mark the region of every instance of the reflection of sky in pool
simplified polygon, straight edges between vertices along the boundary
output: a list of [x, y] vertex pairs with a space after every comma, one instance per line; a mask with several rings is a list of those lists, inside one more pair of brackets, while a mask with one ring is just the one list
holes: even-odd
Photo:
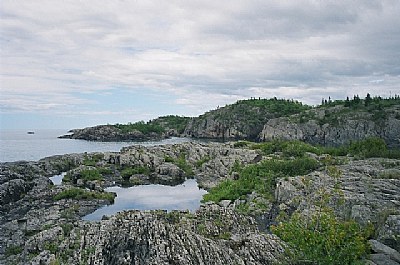
[[100, 220], [103, 215], [112, 215], [119, 211], [136, 209], [137, 210], [152, 210], [156, 209], [171, 210], [188, 210], [193, 211], [199, 208], [202, 197], [207, 191], [198, 188], [197, 183], [194, 179], [188, 179], [183, 184], [175, 186], [155, 185], [143, 185], [126, 188], [118, 187], [111, 187], [106, 189], [106, 191], [117, 193], [114, 204], [102, 207], [98, 209], [94, 212], [84, 217], [83, 220]]
[[53, 182], [54, 185], [61, 185], [63, 177], [66, 175], [66, 172], [61, 173], [60, 175], [56, 175], [52, 177], [48, 178]]

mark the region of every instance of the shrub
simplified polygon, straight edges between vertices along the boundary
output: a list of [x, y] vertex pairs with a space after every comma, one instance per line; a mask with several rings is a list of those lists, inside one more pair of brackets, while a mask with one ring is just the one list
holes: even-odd
[[150, 173], [150, 169], [148, 167], [138, 166], [133, 166], [135, 167], [127, 168], [126, 168], [121, 171], [121, 176], [124, 178], [128, 178], [132, 176], [133, 175], [138, 174], [142, 174], [149, 175]]
[[22, 253], [23, 249], [21, 246], [14, 245], [14, 246], [7, 247], [5, 251], [5, 255], [6, 257], [19, 254]]
[[64, 190], [54, 196], [55, 201], [63, 199], [72, 199], [81, 200], [81, 199], [85, 200], [100, 199], [107, 200], [111, 202], [115, 201], [114, 200], [115, 194], [112, 193], [102, 192], [89, 191], [84, 189], [74, 187], [66, 190]]
[[336, 218], [332, 212], [324, 212], [320, 213], [315, 213], [306, 218], [297, 213], [293, 214], [290, 220], [282, 223], [277, 226], [272, 226], [272, 231], [288, 244], [292, 248], [295, 262], [310, 261], [319, 264], [333, 265], [338, 264], [352, 264], [366, 254], [368, 249], [367, 240], [369, 234], [361, 229], [360, 225], [353, 221], [341, 221]]
[[101, 161], [104, 157], [104, 155], [100, 153], [96, 153], [98, 154], [91, 154], [89, 157], [86, 153], [83, 160], [83, 164], [87, 166], [95, 166], [97, 162]]
[[128, 133], [136, 130], [139, 131], [144, 134], [154, 133], [159, 134], [163, 133], [165, 131], [163, 127], [157, 124], [154, 124], [150, 122], [145, 123], [144, 121], [138, 121], [140, 122], [124, 124], [120, 124], [112, 125], [115, 127], [119, 129], [124, 133]]
[[[165, 156], [164, 158], [165, 162], [173, 163], [174, 164], [184, 171], [186, 176], [193, 176], [193, 170], [191, 165], [187, 163], [185, 156], [185, 153], [181, 153], [177, 159], [175, 159], [169, 156]], [[204, 156], [204, 161], [198, 161], [198, 163], [204, 163], [208, 161], [206, 156], [205, 158]]]
[[379, 138], [367, 138], [367, 139], [351, 143], [349, 146], [349, 154], [350, 154], [354, 156], [358, 156], [363, 158], [378, 157], [385, 157], [388, 152], [388, 150], [386, 144], [384, 140]]
[[82, 179], [86, 181], [100, 180], [104, 178], [102, 176], [97, 169], [85, 169], [80, 172], [81, 176]]
[[268, 142], [252, 145], [253, 149], [260, 149], [263, 153], [267, 155], [272, 154], [276, 152], [282, 152], [285, 157], [300, 157], [304, 156], [306, 152], [318, 154], [322, 153], [320, 149], [309, 144], [296, 140], [287, 141], [283, 140], [274, 140]]
[[210, 162], [210, 157], [208, 156], [204, 156], [204, 157], [197, 161], [196, 160], [195, 166], [198, 168], [200, 168], [203, 164], [208, 162], [209, 160]]
[[213, 201], [217, 202], [225, 199], [234, 200], [239, 198], [254, 191], [269, 198], [272, 198], [277, 178], [287, 176], [292, 176], [306, 174], [316, 169], [319, 165], [317, 161], [310, 158], [303, 157], [292, 160], [267, 160], [257, 164], [250, 165], [238, 170], [239, 176], [238, 180], [227, 180], [220, 183], [203, 196], [203, 201]]

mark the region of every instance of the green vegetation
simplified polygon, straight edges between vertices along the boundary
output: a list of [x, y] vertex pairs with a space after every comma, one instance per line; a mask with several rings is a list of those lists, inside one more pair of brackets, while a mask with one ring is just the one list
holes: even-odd
[[281, 223], [277, 227], [272, 227], [272, 231], [287, 243], [293, 250], [293, 257], [296, 264], [303, 262], [313, 262], [317, 264], [335, 265], [344, 264], [352, 264], [367, 254], [368, 250], [367, 238], [370, 236], [371, 231], [365, 231], [354, 221], [341, 221], [337, 219], [331, 211], [322, 211], [324, 212], [315, 213], [310, 216], [304, 217], [297, 213], [293, 214], [289, 221]]
[[[231, 171], [239, 172], [239, 178], [236, 180], [227, 180], [223, 181], [209, 191], [209, 193], [204, 195], [203, 201], [213, 201], [218, 202], [225, 199], [235, 200], [253, 192], [254, 191], [266, 198], [271, 198], [274, 190], [277, 178], [294, 176], [307, 174], [322, 165], [327, 165], [328, 170], [332, 168], [330, 165], [338, 164], [343, 160], [332, 156], [341, 155], [350, 155], [361, 158], [378, 157], [400, 158], [400, 150], [389, 150], [383, 140], [378, 138], [369, 138], [361, 141], [354, 142], [348, 145], [335, 148], [330, 148], [315, 146], [299, 141], [288, 141], [276, 140], [268, 142], [260, 143], [239, 142], [239, 146], [247, 146], [250, 148], [259, 150], [265, 155], [280, 154], [279, 158], [269, 160], [265, 160], [259, 163], [243, 167], [236, 161]], [[332, 155], [318, 161], [307, 156], [306, 153], [312, 153], [317, 155], [328, 154]]]
[[316, 154], [320, 154], [324, 151], [316, 147], [306, 143], [300, 141], [294, 140], [290, 141], [278, 140], [271, 141], [257, 144], [250, 145], [252, 149], [257, 149], [261, 150], [264, 155], [268, 155], [273, 154], [277, 152], [281, 152], [284, 157], [302, 157], [308, 152]]
[[291, 160], [285, 160], [275, 159], [262, 161], [261, 163], [247, 166], [238, 171], [240, 177], [236, 180], [227, 180], [222, 182], [212, 189], [208, 193], [203, 196], [203, 201], [213, 201], [218, 202], [225, 199], [234, 200], [242, 197], [254, 191], [268, 198], [271, 198], [276, 184], [276, 179], [280, 177], [300, 175], [309, 173], [319, 167], [319, 163], [313, 159], [305, 157], [302, 157]]
[[139, 121], [139, 122], [124, 124], [118, 124], [112, 125], [115, 127], [119, 129], [124, 133], [128, 133], [136, 130], [144, 134], [148, 134], [153, 133], [160, 134], [164, 132], [165, 130], [162, 126], [149, 122]]
[[147, 122], [143, 121], [139, 121], [134, 123], [122, 124], [116, 124], [112, 126], [119, 129], [124, 133], [130, 133], [128, 132], [138, 131], [146, 135], [153, 133], [159, 135], [169, 130], [175, 130], [179, 134], [183, 133], [188, 121], [192, 118], [174, 115], [168, 115], [166, 116], [162, 116], [155, 119]]
[[[390, 107], [400, 104], [400, 97], [396, 95], [396, 96], [388, 98], [376, 97], [372, 97], [368, 93], [365, 99], [361, 99], [357, 94], [351, 99], [347, 98], [346, 100], [338, 100], [332, 101], [331, 99], [327, 100], [322, 99], [322, 104], [317, 108], [321, 108], [325, 109], [325, 114], [322, 119], [316, 119], [320, 125], [327, 124], [334, 125], [338, 125], [340, 120], [342, 120], [348, 117], [361, 112], [367, 113], [371, 114], [370, 115], [369, 119], [375, 122], [379, 125], [383, 125], [389, 114], [391, 112]], [[332, 108], [340, 106], [343, 108]]]
[[208, 156], [206, 156], [200, 159], [201, 160], [196, 161], [195, 166], [198, 168], [202, 167], [203, 164], [208, 162], [209, 160], [210, 162], [210, 157]]
[[165, 129], [165, 130], [169, 130], [171, 129], [176, 130], [178, 134], [182, 134], [184, 131], [188, 122], [188, 121], [192, 118], [173, 115], [170, 115], [166, 116], [158, 117], [158, 118], [151, 121], [150, 122], [151, 124], [158, 125]]
[[66, 224], [61, 224], [61, 227], [63, 231], [63, 235], [66, 237], [69, 237], [71, 232], [72, 231], [74, 227], [73, 224], [69, 223], [64, 223]]
[[87, 200], [99, 199], [106, 200], [113, 202], [114, 200], [115, 194], [112, 193], [102, 192], [89, 191], [84, 189], [74, 187], [66, 190], [64, 190], [54, 196], [55, 201], [63, 199]]
[[343, 156], [350, 155], [359, 158], [384, 157], [387, 158], [400, 158], [400, 150], [390, 150], [383, 139], [373, 137], [371, 138], [367, 138], [363, 140], [351, 142], [350, 144], [344, 145], [337, 147], [329, 147], [315, 146], [296, 140], [287, 141], [281, 140], [274, 140], [272, 141], [248, 145], [253, 149], [260, 149], [265, 156], [279, 152], [285, 157], [301, 157], [308, 153], [313, 153], [317, 155], [327, 154], [335, 156]]
[[259, 133], [262, 129], [265, 123], [270, 119], [301, 112], [311, 108], [310, 106], [304, 105], [300, 102], [292, 100], [276, 99], [278, 98], [268, 99], [260, 99], [240, 100], [233, 104], [207, 112], [192, 120], [193, 128], [199, 128], [205, 124], [208, 119], [213, 119], [218, 124], [220, 129], [218, 137], [224, 138], [227, 129], [233, 127], [237, 129], [236, 135], [229, 135], [230, 138], [242, 138], [245, 134], [247, 139], [256, 139]]
[[301, 112], [310, 109], [311, 107], [302, 103], [298, 101], [293, 100], [279, 99], [275, 98], [269, 99], [260, 99], [262, 98], [256, 99], [255, 98], [248, 100], [240, 100], [236, 102], [233, 106], [238, 105], [243, 105], [249, 107], [256, 107], [269, 112], [270, 113], [275, 113], [280, 115], [278, 116], [285, 116]]
[[104, 158], [104, 154], [100, 153], [98, 153], [89, 155], [85, 154], [83, 161], [83, 164], [87, 166], [96, 166], [96, 164]]
[[173, 163], [174, 164], [184, 171], [186, 176], [193, 176], [194, 173], [193, 172], [192, 166], [186, 161], [186, 153], [184, 152], [182, 152], [177, 159], [175, 159], [169, 156], [165, 156], [164, 158], [165, 162]]
[[10, 246], [6, 248], [5, 253], [5, 255], [6, 257], [19, 254], [22, 253], [23, 249], [21, 246], [13, 245], [15, 246]]
[[125, 179], [131, 177], [132, 175], [139, 174], [149, 175], [150, 174], [150, 170], [148, 167], [140, 166], [133, 166], [135, 167], [126, 168], [121, 171], [121, 176]]
[[177, 160], [176, 158], [174, 163], [181, 169], [184, 171], [186, 176], [192, 176], [194, 175], [193, 170], [190, 164], [188, 164], [185, 157], [186, 157], [184, 153], [181, 153]]
[[372, 97], [368, 92], [366, 96], [363, 100], [359, 95], [354, 95], [351, 99], [348, 97], [344, 100], [340, 100], [322, 99], [321, 105], [317, 107], [323, 108], [336, 106], [341, 105], [349, 108], [353, 110], [363, 110], [370, 111], [381, 110], [385, 108], [400, 104], [400, 96], [396, 95], [392, 97], [387, 98], [383, 98], [379, 96]]
[[95, 169], [85, 169], [80, 172], [81, 176], [82, 179], [86, 181], [101, 180], [103, 179], [102, 175], [100, 174], [99, 170]]

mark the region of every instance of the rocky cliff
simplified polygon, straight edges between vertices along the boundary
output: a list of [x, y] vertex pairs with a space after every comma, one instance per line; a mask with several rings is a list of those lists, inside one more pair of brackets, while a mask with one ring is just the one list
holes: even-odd
[[184, 136], [199, 138], [206, 138], [226, 140], [241, 139], [255, 140], [262, 129], [264, 124], [270, 119], [303, 111], [310, 108], [295, 101], [276, 99], [252, 99], [250, 100], [242, 100], [230, 105], [206, 113], [190, 120], [184, 131]]
[[258, 141], [266, 141], [274, 139], [299, 140], [314, 144], [329, 146], [337, 146], [370, 137], [378, 137], [384, 139], [389, 146], [394, 147], [400, 147], [400, 104], [395, 104], [385, 108], [371, 110], [365, 109], [354, 109], [340, 105], [329, 107], [311, 109], [302, 113], [274, 119], [267, 121], [258, 137]]

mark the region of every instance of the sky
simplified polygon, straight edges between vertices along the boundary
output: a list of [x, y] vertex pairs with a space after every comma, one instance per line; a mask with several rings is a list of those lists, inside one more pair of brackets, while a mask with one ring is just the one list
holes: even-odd
[[100, 124], [125, 123], [153, 119], [162, 115], [174, 115], [197, 116], [209, 110], [251, 97], [295, 99], [311, 105], [319, 104], [322, 98], [343, 99], [347, 96], [372, 94], [386, 97], [400, 92], [400, 0], [334, 0], [258, 1], [254, 0], [230, 1], [120, 0], [62, 0], [1, 0], [0, 7], [0, 129], [53, 128], [73, 129]]

